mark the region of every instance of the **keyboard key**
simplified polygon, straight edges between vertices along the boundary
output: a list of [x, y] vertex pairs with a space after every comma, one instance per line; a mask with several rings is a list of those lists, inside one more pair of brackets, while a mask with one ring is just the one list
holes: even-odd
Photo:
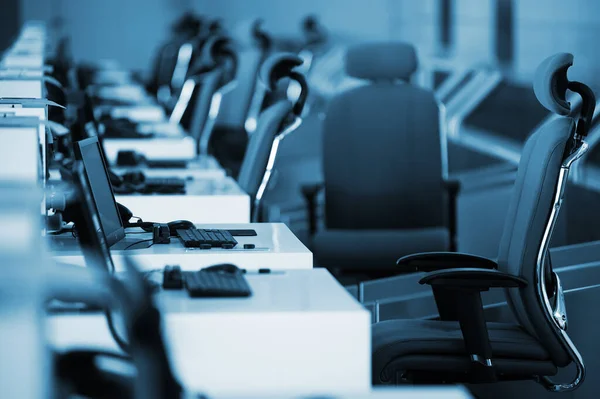
[[232, 249], [237, 245], [237, 242], [229, 232], [225, 230], [219, 230], [197, 229], [194, 228], [190, 229], [178, 229], [177, 233], [183, 242], [185, 247], [207, 249], [215, 248]]
[[242, 272], [234, 273], [207, 271], [202, 271], [185, 273], [185, 287], [191, 297], [246, 297], [251, 295], [251, 290]]

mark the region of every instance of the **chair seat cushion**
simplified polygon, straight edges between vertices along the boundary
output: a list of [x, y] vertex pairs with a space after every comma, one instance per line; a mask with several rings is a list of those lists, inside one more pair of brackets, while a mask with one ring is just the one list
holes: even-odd
[[449, 249], [450, 236], [447, 228], [431, 228], [396, 230], [339, 230], [329, 229], [317, 232], [313, 239], [313, 251], [315, 255], [315, 265], [323, 267], [334, 268], [339, 267], [345, 270], [367, 270], [371, 269], [388, 270], [394, 270], [398, 258], [407, 255], [420, 252], [445, 251]]
[[[468, 360], [468, 355], [465, 350], [461, 329], [458, 322], [430, 320], [388, 320], [373, 325], [372, 332], [372, 361], [374, 378], [383, 372], [388, 365], [400, 358], [409, 359], [424, 355], [436, 356], [442, 358], [450, 356], [457, 356], [461, 360]], [[493, 356], [492, 361], [502, 359], [532, 361], [541, 365], [547, 364], [550, 358], [548, 353], [537, 340], [526, 332], [519, 325], [504, 323], [491, 322], [487, 324]], [[550, 370], [555, 369], [550, 362]]]

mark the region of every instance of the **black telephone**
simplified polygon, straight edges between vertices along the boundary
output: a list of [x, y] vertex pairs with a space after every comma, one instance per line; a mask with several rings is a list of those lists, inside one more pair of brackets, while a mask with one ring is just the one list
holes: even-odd
[[133, 213], [128, 208], [121, 204], [117, 203], [117, 207], [122, 221], [125, 227], [138, 227], [147, 232], [152, 232], [153, 236], [152, 241], [153, 244], [169, 244], [171, 241], [172, 232], [169, 224], [162, 223], [146, 222], [140, 219], [135, 222], [129, 222], [133, 217]]
[[137, 193], [142, 194], [185, 194], [185, 180], [176, 178], [156, 179], [148, 179], [142, 171], [130, 171], [123, 174], [119, 175], [110, 170], [108, 172], [111, 185], [115, 194], [133, 194]]
[[119, 214], [122, 221], [126, 228], [127, 227], [128, 227], [129, 222], [132, 217], [133, 217], [133, 213], [126, 207], [120, 203], [116, 203]]
[[166, 224], [154, 224], [153, 229], [153, 244], [169, 244], [170, 242], [170, 230], [168, 225]]
[[145, 222], [140, 218], [134, 222], [130, 221], [134, 216], [132, 211], [125, 206], [117, 202], [117, 208], [122, 222], [125, 228], [139, 227], [148, 232], [152, 232], [153, 228], [156, 223], [152, 222]]
[[131, 194], [137, 192], [136, 188], [132, 185], [127, 183], [121, 176], [115, 173], [109, 169], [108, 172], [110, 182], [114, 192], [117, 194]]

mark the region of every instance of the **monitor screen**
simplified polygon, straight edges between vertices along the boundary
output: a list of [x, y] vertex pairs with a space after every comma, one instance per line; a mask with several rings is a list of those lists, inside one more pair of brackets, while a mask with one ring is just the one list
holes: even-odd
[[73, 182], [75, 183], [78, 201], [75, 219], [78, 235], [87, 265], [111, 272], [114, 271], [114, 267], [103, 229], [99, 219], [98, 212], [91, 191], [88, 179], [82, 162], [76, 162], [73, 167]]
[[124, 227], [120, 217], [103, 155], [97, 137], [92, 137], [76, 143], [75, 148], [76, 157], [83, 162], [85, 171], [91, 190], [92, 197], [95, 203], [100, 219], [100, 223], [105, 234], [107, 244], [110, 246], [125, 237]]

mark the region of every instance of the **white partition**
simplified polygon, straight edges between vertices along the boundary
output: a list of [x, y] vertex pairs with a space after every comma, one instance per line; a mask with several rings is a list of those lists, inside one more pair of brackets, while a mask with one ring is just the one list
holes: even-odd
[[4, 79], [0, 81], [0, 98], [4, 98], [8, 97], [15, 98], [28, 98], [39, 99], [44, 97], [44, 85], [42, 79]]
[[32, 68], [36, 69], [43, 68], [44, 64], [44, 58], [41, 54], [39, 55], [26, 55], [14, 54], [10, 54], [3, 58], [1, 65], [8, 68]]
[[[5, 134], [27, 136], [32, 139], [36, 138], [34, 129], [30, 129], [29, 135], [23, 132], [9, 132], [0, 127], [2, 141], [0, 163], [0, 240], [0, 290], [2, 297], [0, 304], [0, 364], [0, 396], [4, 398], [38, 398], [47, 397], [50, 381], [49, 367], [43, 366], [50, 364], [49, 352], [45, 343], [45, 333], [41, 315], [43, 271], [45, 265], [40, 232], [41, 228], [38, 208], [41, 197], [41, 191], [33, 185], [22, 184], [14, 185], [13, 177], [5, 174], [6, 158], [4, 154], [6, 146]], [[11, 179], [4, 180], [5, 175]]]
[[0, 115], [4, 116], [11, 115], [18, 117], [33, 117], [39, 119], [38, 128], [38, 138], [40, 146], [41, 166], [41, 173], [44, 177], [46, 173], [46, 145], [47, 141], [45, 124], [47, 120], [47, 107], [44, 103], [38, 102], [34, 103], [30, 103], [26, 100], [20, 103], [16, 101], [10, 100], [5, 102], [5, 100], [0, 100]]
[[41, 166], [38, 131], [39, 127], [39, 119], [31, 117], [10, 117], [0, 119], [0, 159], [0, 180], [11, 181], [21, 183], [32, 183], [37, 184], [41, 179]]

